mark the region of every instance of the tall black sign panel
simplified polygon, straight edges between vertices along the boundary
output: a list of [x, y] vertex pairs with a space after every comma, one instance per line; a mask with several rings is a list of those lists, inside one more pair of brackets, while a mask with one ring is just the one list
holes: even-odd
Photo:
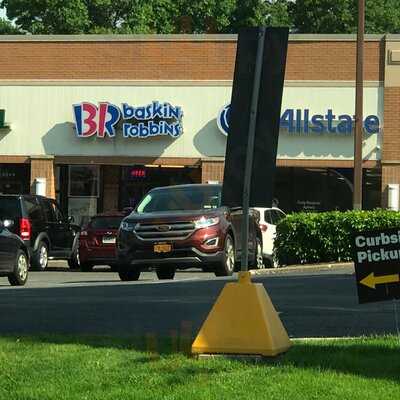
[[356, 234], [353, 239], [354, 259], [359, 303], [375, 302], [385, 300], [396, 299], [400, 299], [400, 229], [385, 229], [385, 230], [365, 232]]
[[[275, 171], [282, 97], [285, 71], [288, 37], [288, 28], [267, 28], [265, 36], [263, 59], [258, 106], [250, 197], [250, 207], [270, 207], [272, 200], [272, 193]], [[222, 198], [222, 204], [229, 206], [242, 206], [245, 166], [251, 104], [253, 89], [259, 28], [247, 28], [239, 32], [232, 94], [229, 127], [225, 160], [224, 179]]]

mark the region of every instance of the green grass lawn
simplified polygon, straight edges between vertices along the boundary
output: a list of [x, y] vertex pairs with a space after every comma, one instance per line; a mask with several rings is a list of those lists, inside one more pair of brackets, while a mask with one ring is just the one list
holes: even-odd
[[[135, 399], [280, 399], [300, 400], [309, 399], [372, 400], [400, 398], [400, 346], [398, 337], [363, 338], [355, 340], [295, 342], [293, 348], [274, 362], [252, 363], [221, 358], [196, 360], [182, 353], [174, 353], [175, 348], [188, 346], [187, 342], [177, 343], [176, 339], [156, 342], [154, 338], [138, 340], [97, 337], [37, 336], [33, 337], [0, 337], [0, 400], [93, 399], [97, 400], [108, 399], [116, 400]], [[158, 350], [158, 354], [151, 353], [147, 349]]]

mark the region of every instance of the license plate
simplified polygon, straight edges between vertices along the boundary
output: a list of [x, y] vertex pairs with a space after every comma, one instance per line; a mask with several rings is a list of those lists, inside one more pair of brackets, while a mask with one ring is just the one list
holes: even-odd
[[154, 247], [154, 252], [157, 253], [162, 253], [171, 252], [172, 250], [172, 245], [170, 244], [155, 244]]
[[113, 236], [104, 236], [102, 240], [102, 243], [105, 244], [115, 244], [116, 242], [116, 238]]

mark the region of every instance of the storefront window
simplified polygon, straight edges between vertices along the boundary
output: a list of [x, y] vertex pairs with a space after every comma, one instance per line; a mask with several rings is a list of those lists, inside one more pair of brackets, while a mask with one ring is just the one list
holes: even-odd
[[99, 197], [99, 166], [85, 165], [78, 165], [76, 166], [69, 166], [69, 197]]
[[120, 190], [119, 197], [119, 208], [122, 209], [126, 207], [135, 207], [150, 189], [161, 186], [167, 186], [180, 184], [197, 183], [200, 181], [200, 175], [196, 176], [196, 168], [168, 167], [148, 167], [141, 165], [135, 165], [137, 166], [125, 167], [125, 166], [121, 168]]
[[286, 212], [301, 211], [310, 211], [347, 210], [352, 208], [352, 169], [348, 168], [341, 169], [319, 168], [278, 168], [275, 181], [275, 192], [274, 196], [278, 201], [278, 207]]
[[381, 191], [382, 177], [380, 169], [363, 169], [363, 209], [370, 210], [381, 206]]
[[68, 215], [74, 217], [74, 222], [79, 225], [82, 226], [88, 223], [89, 219], [93, 216], [97, 214], [97, 198], [83, 197], [70, 197], [68, 200]]
[[30, 165], [22, 164], [0, 164], [0, 194], [28, 194], [30, 191]]
[[100, 171], [99, 166], [85, 165], [75, 165], [73, 166], [69, 166], [69, 182], [68, 215], [73, 216], [76, 223], [82, 226], [86, 224], [93, 215], [97, 214], [97, 204], [99, 195]]

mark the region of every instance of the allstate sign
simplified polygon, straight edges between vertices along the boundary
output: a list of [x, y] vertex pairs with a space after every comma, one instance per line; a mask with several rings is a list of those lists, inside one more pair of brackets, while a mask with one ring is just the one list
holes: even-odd
[[[324, 114], [311, 114], [309, 109], [286, 109], [280, 119], [280, 128], [286, 130], [292, 134], [311, 134], [309, 133], [323, 134], [327, 133], [332, 134], [350, 135], [353, 131], [354, 120], [351, 115], [345, 114], [335, 115], [332, 109], [328, 109]], [[230, 103], [221, 109], [217, 118], [217, 123], [218, 127], [223, 134], [227, 136], [229, 129]], [[368, 115], [363, 122], [363, 127], [366, 133], [371, 134], [379, 132], [380, 126], [380, 121], [378, 116], [374, 115]]]
[[230, 109], [230, 104], [224, 106], [220, 111], [217, 119], [217, 123], [218, 127], [222, 133], [226, 136], [227, 136], [229, 127]]
[[179, 137], [183, 132], [182, 120], [183, 114], [182, 108], [165, 102], [161, 103], [157, 101], [154, 101], [148, 105], [135, 107], [124, 102], [120, 107], [107, 102], [101, 102], [96, 105], [88, 102], [84, 102], [73, 105], [73, 110], [75, 121], [76, 133], [79, 138], [85, 138], [96, 136], [100, 138], [109, 137], [115, 137], [118, 124], [122, 121], [122, 134], [124, 138], [145, 138], [157, 136], [169, 136], [175, 138]]

